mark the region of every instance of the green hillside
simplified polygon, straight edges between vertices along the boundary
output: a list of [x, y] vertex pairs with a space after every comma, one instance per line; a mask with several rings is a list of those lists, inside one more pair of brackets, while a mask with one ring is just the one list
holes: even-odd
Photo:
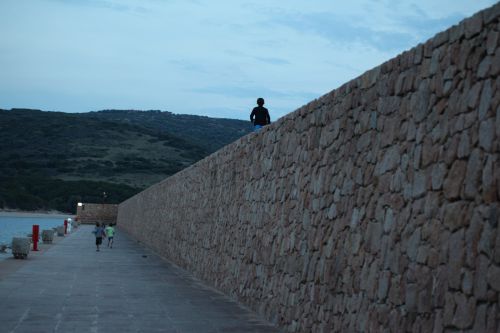
[[67, 113], [20, 109], [0, 110], [0, 208], [10, 208], [27, 210], [44, 209], [54, 209], [73, 212], [76, 201], [101, 202], [102, 191], [108, 193], [107, 202], [118, 203], [147, 187], [181, 170], [249, 132], [250, 127], [248, 122], [237, 120], [173, 114], [169, 112], [151, 111], [132, 111], [114, 110], [84, 113]]

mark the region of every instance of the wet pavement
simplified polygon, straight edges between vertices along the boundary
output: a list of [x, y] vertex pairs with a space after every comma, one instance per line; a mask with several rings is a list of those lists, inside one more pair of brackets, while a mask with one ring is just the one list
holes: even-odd
[[[105, 241], [100, 252], [96, 252], [92, 226], [81, 226], [78, 230], [40, 253], [30, 256], [23, 264], [0, 277], [0, 332], [150, 332], [206, 333], [227, 332], [280, 332], [255, 314], [224, 295], [206, 286], [186, 272], [163, 260], [118, 230], [113, 249], [107, 248]], [[7, 259], [0, 263], [0, 271], [11, 265]]]

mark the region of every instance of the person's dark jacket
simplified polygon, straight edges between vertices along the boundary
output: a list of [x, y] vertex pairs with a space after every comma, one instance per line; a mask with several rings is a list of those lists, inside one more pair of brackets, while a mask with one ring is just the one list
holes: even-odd
[[254, 125], [259, 125], [263, 126], [271, 123], [270, 118], [268, 110], [264, 107], [260, 106], [256, 106], [252, 111], [250, 117], [250, 119]]

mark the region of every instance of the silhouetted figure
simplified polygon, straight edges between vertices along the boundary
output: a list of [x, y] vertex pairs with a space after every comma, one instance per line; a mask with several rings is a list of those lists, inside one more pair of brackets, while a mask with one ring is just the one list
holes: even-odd
[[103, 236], [106, 236], [104, 229], [100, 224], [99, 222], [96, 222], [94, 231], [92, 233], [96, 234], [95, 235], [96, 243], [96, 251], [100, 251], [100, 249], [99, 248], [102, 243], [102, 240]]
[[254, 131], [258, 131], [259, 130], [264, 126], [270, 124], [271, 122], [268, 110], [264, 107], [263, 108], [264, 103], [265, 103], [263, 98], [258, 98], [257, 100], [257, 104], [258, 106], [253, 109], [250, 116], [250, 119], [254, 126]]

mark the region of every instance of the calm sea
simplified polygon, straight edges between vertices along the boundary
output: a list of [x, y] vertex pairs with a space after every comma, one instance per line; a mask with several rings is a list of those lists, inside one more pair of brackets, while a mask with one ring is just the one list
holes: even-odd
[[[0, 244], [6, 244], [10, 246], [13, 237], [24, 237], [28, 234], [32, 233], [32, 226], [35, 224], [39, 225], [40, 235], [42, 230], [52, 228], [64, 224], [64, 219], [65, 219], [71, 216], [53, 216], [55, 215], [44, 216], [40, 214], [35, 214], [31, 215], [23, 213], [15, 214], [17, 213], [0, 213]], [[0, 254], [0, 260], [6, 256], [6, 254]]]

